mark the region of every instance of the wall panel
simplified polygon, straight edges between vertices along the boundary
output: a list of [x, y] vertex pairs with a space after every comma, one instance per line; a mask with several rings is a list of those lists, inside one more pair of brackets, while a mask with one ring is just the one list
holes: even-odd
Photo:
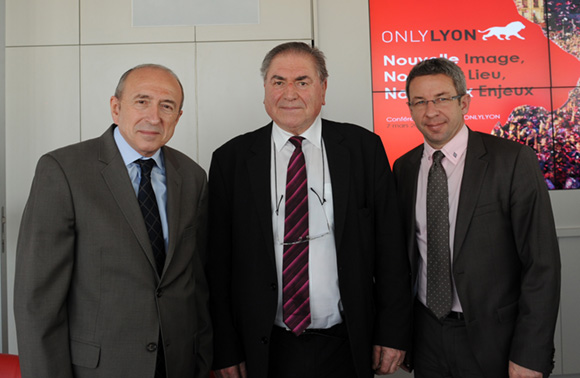
[[6, 98], [6, 148], [7, 242], [8, 251], [7, 264], [9, 323], [9, 352], [15, 353], [16, 341], [13, 313], [13, 290], [16, 243], [21, 216], [30, 188], [36, 164], [41, 155], [51, 150], [80, 141], [79, 112], [79, 47], [25, 47], [23, 48], [7, 48], [6, 53], [6, 92], [11, 94]]
[[6, 46], [28, 46], [51, 45], [62, 45], [79, 44], [79, 21], [78, 17], [79, 7], [79, 0], [6, 0], [6, 22]]
[[354, 123], [371, 130], [373, 129], [370, 65], [370, 48], [368, 24], [368, 0], [350, 0], [342, 2], [338, 7], [335, 0], [316, 0], [316, 21], [318, 26], [315, 37], [318, 45], [326, 55], [329, 74], [328, 87], [325, 105], [322, 112], [323, 116], [337, 121]]
[[172, 42], [193, 42], [195, 38], [195, 31], [193, 26], [142, 27], [132, 27], [132, 19], [131, 0], [75, 0], [80, 2], [80, 18], [81, 44], [112, 44]]
[[568, 237], [560, 238], [560, 244], [562, 263], [562, 284], [560, 313], [562, 329], [561, 339], [562, 373], [567, 374], [580, 373], [580, 360], [578, 357], [580, 349], [580, 323], [578, 320], [580, 317], [580, 302], [578, 301], [579, 295], [578, 291], [580, 287], [580, 235], [578, 234], [574, 237]]
[[196, 39], [198, 42], [209, 41], [239, 41], [262, 40], [307, 39], [312, 39], [312, 11], [311, 0], [260, 0], [260, 24], [238, 25], [228, 25], [200, 26], [196, 27]]

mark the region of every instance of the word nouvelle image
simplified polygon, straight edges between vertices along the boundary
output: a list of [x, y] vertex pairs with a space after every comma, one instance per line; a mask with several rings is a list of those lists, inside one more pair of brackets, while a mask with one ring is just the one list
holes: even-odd
[[[525, 62], [517, 55], [480, 55], [464, 54], [463, 61], [458, 57], [445, 53], [441, 53], [436, 56], [429, 56], [399, 57], [392, 55], [385, 55], [383, 58], [383, 64], [385, 68], [384, 75], [384, 83], [401, 83], [402, 86], [406, 82], [407, 74], [399, 71], [404, 66], [406, 71], [420, 62], [431, 58], [440, 57], [448, 59], [457, 64], [463, 65], [468, 80], [477, 80], [478, 82], [491, 80], [493, 83], [504, 80], [506, 77], [500, 68], [510, 65], [522, 64]], [[533, 96], [533, 87], [511, 87], [499, 84], [488, 85], [481, 83], [478, 87], [468, 89], [468, 94], [472, 95], [476, 94], [482, 97], [494, 97], [498, 99], [511, 96]], [[396, 87], [385, 87], [385, 99], [407, 99], [404, 90]], [[475, 68], [471, 68], [472, 65], [490, 67], [490, 69]]]

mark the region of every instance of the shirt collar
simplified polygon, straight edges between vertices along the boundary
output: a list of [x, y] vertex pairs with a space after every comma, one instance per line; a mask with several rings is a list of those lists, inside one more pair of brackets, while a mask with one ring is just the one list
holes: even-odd
[[[461, 128], [459, 132], [447, 143], [440, 149], [448, 160], [454, 165], [458, 165], [457, 164], [467, 149], [468, 139], [468, 130], [465, 124]], [[437, 150], [424, 141], [424, 153], [429, 161], [431, 161], [433, 153]]]
[[[121, 134], [118, 127], [115, 127], [114, 132], [114, 138], [117, 146], [120, 152], [126, 167], [135, 162], [135, 160], [141, 159], [145, 158], [143, 156], [133, 149]], [[150, 158], [155, 161], [158, 167], [163, 170], [164, 169], [164, 165], [162, 157], [162, 149], [160, 149]]]
[[[321, 117], [322, 116], [318, 115], [313, 124], [305, 131], [298, 136], [305, 138], [310, 143], [318, 148], [321, 148], [321, 134], [322, 130], [321, 121]], [[294, 136], [294, 135], [284, 130], [273, 121], [272, 136], [275, 147], [278, 152], [283, 148], [290, 138]]]

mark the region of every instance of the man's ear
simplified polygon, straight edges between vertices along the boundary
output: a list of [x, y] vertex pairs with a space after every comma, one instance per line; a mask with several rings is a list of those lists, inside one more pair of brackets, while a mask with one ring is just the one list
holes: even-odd
[[110, 99], [110, 105], [111, 113], [113, 120], [115, 124], [118, 124], [118, 120], [120, 108], [120, 101], [117, 97], [113, 96]]

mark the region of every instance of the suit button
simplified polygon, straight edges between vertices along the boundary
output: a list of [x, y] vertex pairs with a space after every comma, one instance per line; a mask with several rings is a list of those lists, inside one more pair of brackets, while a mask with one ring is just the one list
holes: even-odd
[[267, 337], [262, 337], [261, 339], [261, 343], [264, 344], [268, 344], [269, 341]]
[[162, 289], [158, 289], [156, 292], [156, 296], [159, 298], [162, 297], [163, 293], [163, 290]]
[[157, 349], [157, 344], [155, 343], [149, 343], [147, 346], [147, 351], [151, 352], [155, 352]]
[[277, 284], [275, 283], [271, 283], [271, 288], [273, 291], [277, 290]]

